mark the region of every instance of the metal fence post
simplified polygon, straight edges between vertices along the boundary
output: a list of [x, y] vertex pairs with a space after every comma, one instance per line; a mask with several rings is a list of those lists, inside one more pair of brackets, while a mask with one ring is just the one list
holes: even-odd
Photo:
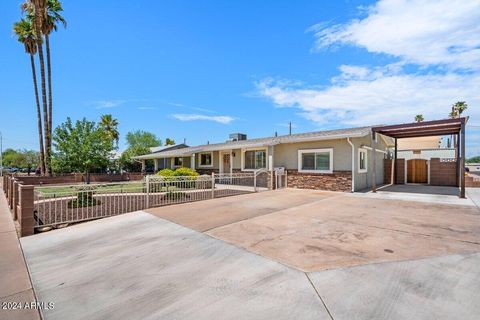
[[148, 174], [145, 178], [146, 184], [146, 208], [149, 208], [150, 206], [150, 181], [149, 176]]
[[257, 192], [257, 173], [258, 172], [254, 171], [254, 181], [253, 179], [254, 185], [254, 192]]
[[288, 173], [287, 172], [289, 171], [285, 170], [285, 188], [288, 188]]
[[212, 171], [211, 187], [211, 197], [212, 199], [215, 198], [215, 173], [213, 172]]

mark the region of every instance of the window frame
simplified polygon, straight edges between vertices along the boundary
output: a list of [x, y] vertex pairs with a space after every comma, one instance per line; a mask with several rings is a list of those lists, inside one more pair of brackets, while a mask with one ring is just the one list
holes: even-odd
[[[311, 173], [328, 174], [332, 174], [333, 172], [333, 148], [324, 148], [320, 149], [302, 149], [298, 150], [298, 172], [303, 173]], [[303, 163], [302, 162], [302, 155], [306, 153], [329, 153], [329, 169], [327, 170], [303, 170], [302, 167]]]
[[[184, 161], [183, 157], [174, 157], [173, 163], [173, 167], [175, 168], [179, 167], [183, 167], [184, 162], [183, 159]], [[180, 163], [182, 164], [178, 165], [176, 163], [176, 159], [180, 159], [181, 160]]]
[[[260, 147], [261, 148], [252, 148], [242, 149], [241, 152], [241, 170], [244, 171], [254, 171], [262, 169], [267, 169], [268, 167], [268, 148], [264, 148]], [[256, 168], [252, 169], [248, 168], [249, 169], [245, 168], [245, 153], [248, 151], [264, 151], [265, 153], [265, 167], [261, 168]]]
[[[357, 155], [358, 153], [357, 169], [358, 173], [367, 173], [368, 171], [368, 150], [364, 148], [360, 148], [359, 147]], [[365, 155], [365, 169], [361, 169], [360, 164], [360, 159], [361, 153], [364, 153]]]
[[[214, 159], [213, 156], [213, 152], [201, 152], [200, 154], [199, 152], [198, 167], [201, 168], [213, 168], [214, 165], [213, 164]], [[211, 160], [211, 164], [209, 165], [202, 165], [201, 160], [202, 162], [202, 155], [210, 155]]]

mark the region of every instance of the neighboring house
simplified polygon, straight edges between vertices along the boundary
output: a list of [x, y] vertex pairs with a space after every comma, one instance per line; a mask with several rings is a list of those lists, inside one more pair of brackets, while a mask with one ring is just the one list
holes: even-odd
[[169, 150], [173, 150], [187, 147], [189, 146], [183, 143], [182, 144], [168, 145], [155, 147], [151, 147], [150, 150], [151, 153], [156, 153]]
[[397, 157], [400, 159], [404, 159], [408, 160], [413, 159], [420, 159], [429, 160], [433, 158], [450, 159], [455, 159], [455, 148], [446, 148], [442, 147], [442, 138], [439, 136], [433, 136], [429, 137], [407, 138], [398, 140], [398, 148]]
[[468, 168], [470, 173], [473, 173], [480, 174], [480, 163], [467, 163], [466, 166]]
[[368, 188], [372, 184], [370, 172], [373, 165], [372, 157], [376, 155], [377, 173], [377, 184], [381, 184], [383, 180], [383, 167], [388, 148], [392, 146], [393, 140], [382, 135], [378, 135], [375, 153], [371, 147], [371, 127], [356, 128], [322, 131], [263, 138], [249, 139], [243, 134], [232, 134], [228, 142], [178, 148], [174, 150], [161, 150], [157, 152], [137, 157], [143, 163], [147, 160], [154, 160], [155, 170], [166, 168], [191, 167], [203, 174], [246, 172], [262, 169], [272, 171], [276, 168], [286, 168], [289, 187], [342, 191], [353, 191]]

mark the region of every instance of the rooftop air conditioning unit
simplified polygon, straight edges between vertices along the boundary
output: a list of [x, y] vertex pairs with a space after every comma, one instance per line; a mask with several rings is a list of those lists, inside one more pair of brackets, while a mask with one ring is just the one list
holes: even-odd
[[229, 135], [229, 141], [238, 141], [247, 140], [247, 136], [246, 134], [238, 133], [234, 133]]

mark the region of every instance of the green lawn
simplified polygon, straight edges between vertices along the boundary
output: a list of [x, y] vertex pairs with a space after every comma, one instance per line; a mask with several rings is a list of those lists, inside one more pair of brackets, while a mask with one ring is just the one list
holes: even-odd
[[[132, 183], [110, 184], [98, 184], [100, 185], [93, 184], [87, 185], [91, 187], [95, 187], [93, 190], [95, 194], [116, 193], [140, 193], [144, 192], [144, 184], [141, 182], [134, 182]], [[44, 198], [66, 197], [69, 196], [77, 195], [78, 191], [87, 186], [86, 184], [78, 184], [80, 185], [58, 186], [54, 186], [36, 187], [35, 190], [40, 191], [43, 195]], [[151, 193], [160, 192], [174, 191], [180, 189], [175, 186], [171, 186], [167, 187], [166, 186], [160, 187], [153, 185], [151, 189]]]
[[[104, 193], [139, 192], [143, 192], [144, 186], [142, 182], [137, 182], [133, 183], [111, 184], [104, 184], [98, 185], [92, 184], [88, 186], [94, 187], [96, 186], [95, 190], [94, 188], [95, 193]], [[88, 185], [82, 184], [77, 185], [61, 186], [56, 186], [36, 187], [35, 189], [39, 191], [46, 197], [57, 197], [73, 195], [75, 194], [84, 187]]]

